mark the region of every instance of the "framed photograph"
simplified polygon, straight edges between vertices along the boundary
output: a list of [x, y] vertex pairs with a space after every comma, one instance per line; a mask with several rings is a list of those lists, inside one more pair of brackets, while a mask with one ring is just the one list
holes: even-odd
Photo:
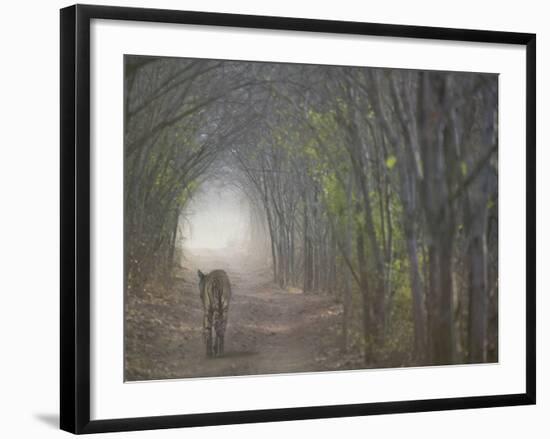
[[535, 404], [535, 34], [181, 11], [76, 5], [61, 10], [61, 428], [73, 434]]

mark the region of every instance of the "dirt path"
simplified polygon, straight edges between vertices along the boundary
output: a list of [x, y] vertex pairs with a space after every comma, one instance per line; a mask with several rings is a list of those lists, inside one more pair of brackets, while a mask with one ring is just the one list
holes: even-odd
[[[166, 292], [163, 298], [152, 294], [140, 299], [132, 298], [127, 301], [126, 336], [126, 380], [134, 380], [262, 374], [348, 369], [350, 365], [340, 356], [338, 327], [341, 317], [341, 306], [332, 298], [326, 295], [303, 294], [298, 290], [282, 290], [272, 283], [270, 271], [244, 258], [221, 259], [219, 252], [203, 250], [189, 255], [185, 262], [186, 268], [181, 274], [183, 279], [178, 281], [174, 290]], [[206, 272], [216, 268], [221, 268], [227, 271], [232, 284], [233, 295], [231, 303], [225, 340], [226, 352], [221, 358], [206, 358], [202, 338], [202, 311], [196, 279], [197, 267]]]

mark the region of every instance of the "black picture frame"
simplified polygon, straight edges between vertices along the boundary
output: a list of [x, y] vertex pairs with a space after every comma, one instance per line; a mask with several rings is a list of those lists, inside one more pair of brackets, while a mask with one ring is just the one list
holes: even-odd
[[[76, 434], [152, 429], [337, 417], [535, 404], [536, 396], [535, 304], [536, 212], [535, 164], [536, 128], [536, 38], [535, 34], [320, 20], [135, 8], [75, 5], [60, 10], [60, 68], [61, 110], [60, 115], [61, 147], [60, 163], [61, 167], [61, 218], [60, 365], [60, 428]], [[90, 420], [90, 123], [90, 23], [92, 19], [123, 20], [163, 23], [173, 23], [263, 29], [362, 35], [521, 45], [526, 47], [526, 156], [527, 160], [526, 231], [526, 364], [525, 393], [499, 395], [291, 408], [214, 413], [188, 414], [120, 419]]]

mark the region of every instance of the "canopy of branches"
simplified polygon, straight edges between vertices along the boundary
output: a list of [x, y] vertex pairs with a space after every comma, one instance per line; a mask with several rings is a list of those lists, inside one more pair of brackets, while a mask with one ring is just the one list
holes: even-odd
[[139, 294], [139, 287], [155, 276], [169, 276], [175, 263], [179, 227], [187, 205], [206, 180], [221, 180], [239, 190], [251, 203], [251, 240], [264, 240], [274, 279], [281, 287], [294, 286], [306, 292], [334, 294], [344, 306], [343, 328], [345, 349], [358, 349], [370, 364], [384, 364], [384, 358], [399, 355], [409, 364], [440, 364], [493, 361], [497, 359], [498, 226], [497, 145], [498, 78], [491, 74], [190, 59], [125, 56], [124, 192], [125, 280], [128, 293]]

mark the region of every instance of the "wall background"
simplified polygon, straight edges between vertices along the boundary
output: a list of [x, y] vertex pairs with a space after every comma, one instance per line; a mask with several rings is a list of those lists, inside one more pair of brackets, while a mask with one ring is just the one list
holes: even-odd
[[[64, 437], [66, 433], [58, 431], [58, 338], [59, 234], [58, 230], [59, 142], [59, 9], [72, 3], [58, 0], [46, 2], [33, 1], [11, 2], [3, 6], [0, 29], [1, 36], [0, 99], [1, 123], [0, 136], [0, 274], [0, 429], [2, 437]], [[88, 3], [332, 19], [529, 32], [537, 33], [538, 57], [538, 116], [538, 234], [538, 406], [307, 421], [104, 435], [110, 437], [172, 438], [184, 434], [189, 438], [239, 437], [243, 439], [312, 436], [327, 438], [348, 435], [377, 437], [446, 438], [482, 437], [511, 438], [527, 435], [534, 438], [547, 437], [550, 431], [550, 382], [544, 372], [549, 363], [549, 350], [545, 343], [549, 338], [550, 327], [543, 317], [548, 311], [548, 302], [543, 296], [550, 283], [550, 233], [543, 227], [550, 214], [550, 204], [545, 198], [550, 189], [550, 174], [542, 175], [546, 165], [550, 165], [550, 154], [541, 147], [548, 142], [549, 130], [542, 122], [549, 119], [550, 88], [544, 78], [550, 76], [549, 61], [550, 31], [545, 3], [529, 0], [507, 4], [493, 0], [483, 2], [468, 0], [445, 4], [435, 0], [360, 2], [349, 0], [314, 2], [282, 0], [259, 3], [252, 0], [221, 0], [93, 1]]]

